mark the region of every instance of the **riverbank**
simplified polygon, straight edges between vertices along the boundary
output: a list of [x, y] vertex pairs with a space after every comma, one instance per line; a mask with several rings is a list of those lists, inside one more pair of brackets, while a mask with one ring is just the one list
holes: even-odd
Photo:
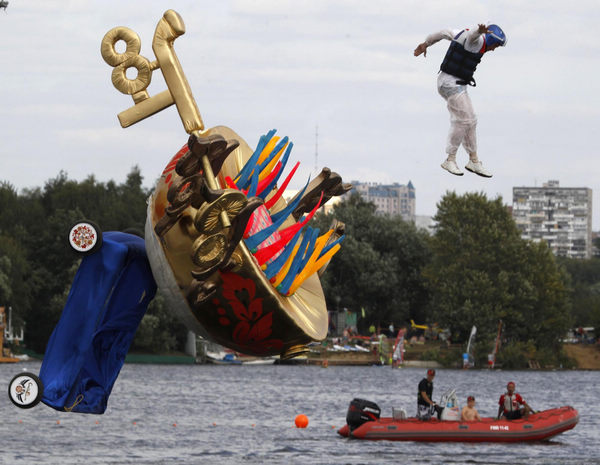
[[[302, 364], [331, 366], [336, 365], [358, 366], [375, 365], [381, 363], [379, 355], [374, 351], [364, 352], [360, 351], [328, 350], [324, 348], [322, 350], [312, 351], [305, 356], [286, 362], [290, 364]], [[446, 347], [439, 344], [426, 343], [424, 344], [414, 344], [405, 346], [404, 361], [404, 366], [423, 367], [439, 367], [448, 364], [440, 364], [439, 361], [445, 358], [451, 360], [458, 360], [461, 354], [461, 345]], [[564, 344], [564, 349], [567, 356], [572, 359], [577, 369], [586, 370], [600, 370], [600, 346], [596, 344]], [[137, 354], [129, 353], [126, 358], [125, 363], [178, 364], [187, 364], [202, 363], [200, 358], [195, 358], [183, 353], [178, 352], [169, 354]], [[42, 360], [44, 355], [25, 350], [20, 351], [34, 359]], [[462, 368], [458, 364], [455, 368]]]
[[597, 344], [565, 344], [564, 349], [569, 358], [574, 360], [578, 369], [591, 370], [600, 370], [600, 346]]

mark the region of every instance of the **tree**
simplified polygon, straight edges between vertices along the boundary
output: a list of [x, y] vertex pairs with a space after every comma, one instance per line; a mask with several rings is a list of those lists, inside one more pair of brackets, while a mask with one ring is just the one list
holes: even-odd
[[43, 188], [26, 189], [20, 194], [8, 183], [0, 181], [0, 257], [6, 268], [10, 262], [11, 273], [0, 276], [1, 285], [0, 297], [11, 302], [0, 302], [0, 305], [11, 304], [15, 321], [26, 321], [25, 336], [27, 346], [39, 352], [43, 352], [50, 334], [58, 320], [78, 264], [79, 256], [73, 253], [68, 244], [67, 234], [74, 222], [86, 218], [97, 222], [103, 230], [122, 230], [132, 227], [143, 231], [146, 215], [146, 199], [149, 193], [142, 188], [142, 177], [138, 167], [133, 167], [125, 183], [117, 186], [112, 180], [106, 184], [98, 182], [93, 175], [80, 182], [70, 180], [64, 171], [46, 182]]
[[31, 290], [28, 285], [28, 278], [31, 271], [26, 257], [26, 253], [21, 244], [9, 236], [0, 234], [0, 306], [11, 306], [13, 310], [12, 318], [14, 327], [18, 328], [23, 324], [25, 316], [31, 305]]
[[327, 230], [334, 217], [346, 224], [346, 237], [339, 252], [334, 256], [322, 277], [323, 286], [329, 308], [333, 309], [346, 307], [354, 311], [366, 310], [367, 318], [362, 323], [364, 329], [373, 323], [386, 326], [390, 323], [401, 324], [412, 318], [420, 319], [424, 313], [428, 298], [420, 273], [423, 266], [429, 259], [429, 252], [426, 232], [417, 230], [413, 224], [403, 221], [401, 217], [380, 216], [375, 213], [375, 206], [361, 198], [358, 194], [353, 194], [346, 200], [337, 204], [329, 215], [320, 214], [315, 221], [322, 231]]
[[569, 277], [570, 288], [569, 292], [572, 305], [572, 315], [573, 319], [572, 323], [575, 327], [586, 326], [590, 326], [597, 327], [594, 321], [600, 321], [600, 259], [596, 258], [585, 260], [560, 257], [556, 259], [564, 268]]
[[438, 206], [436, 231], [431, 241], [433, 259], [424, 272], [431, 297], [433, 313], [439, 323], [451, 329], [461, 341], [465, 341], [472, 326], [477, 325], [479, 340], [493, 340], [498, 320], [503, 320], [505, 336], [523, 342], [533, 338], [538, 345], [554, 345], [562, 336], [568, 325], [568, 303], [566, 291], [566, 277], [560, 270], [546, 244], [532, 244], [521, 239], [515, 224], [500, 197], [489, 201], [484, 193], [470, 193], [460, 196], [451, 191], [443, 197]]
[[9, 301], [12, 296], [12, 290], [10, 286], [11, 263], [9, 258], [5, 256], [0, 256], [0, 303], [4, 304]]
[[151, 303], [141, 322], [131, 346], [131, 351], [140, 351], [154, 353], [166, 353], [184, 347], [187, 336], [187, 329], [183, 324], [173, 313], [167, 306], [163, 296], [159, 290]]

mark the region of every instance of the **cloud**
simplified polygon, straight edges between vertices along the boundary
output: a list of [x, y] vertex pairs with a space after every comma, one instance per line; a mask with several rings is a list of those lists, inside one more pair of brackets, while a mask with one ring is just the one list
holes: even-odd
[[[435, 214], [435, 205], [446, 190], [487, 192], [492, 197], [499, 193], [510, 204], [513, 185], [531, 185], [558, 177], [562, 185], [594, 187], [600, 170], [594, 140], [599, 113], [596, 78], [599, 66], [600, 42], [589, 39], [600, 16], [598, 1], [489, 1], [463, 0], [405, 1], [309, 0], [201, 1], [145, 2], [32, 0], [12, 3], [0, 20], [0, 116], [0, 179], [8, 179], [17, 187], [39, 185], [62, 169], [79, 180], [92, 173], [100, 180], [124, 180], [132, 165], [138, 164], [149, 186], [187, 136], [173, 107], [128, 129], [120, 128], [116, 115], [133, 104], [131, 98], [115, 91], [110, 80], [111, 68], [100, 58], [100, 40], [115, 25], [130, 27], [141, 36], [143, 56], [153, 60], [152, 37], [157, 23], [168, 6], [181, 13], [187, 32], [174, 45], [207, 127], [224, 124], [233, 128], [252, 146], [268, 129], [275, 128], [294, 139], [293, 160], [302, 160], [297, 185], [315, 168], [315, 126], [319, 125], [318, 160], [348, 178], [384, 182], [413, 182], [417, 190], [417, 214]], [[426, 59], [412, 57], [412, 50], [430, 33], [443, 28], [472, 26], [482, 21], [494, 21], [507, 31], [508, 46], [485, 56], [476, 73], [477, 88], [468, 89], [479, 117], [478, 132], [480, 157], [495, 176], [488, 181], [466, 175], [462, 178], [448, 176], [438, 165], [443, 161], [448, 119], [445, 103], [436, 92], [436, 75], [448, 44], [444, 41], [430, 48]], [[157, 70], [148, 91], [153, 95], [167, 88]], [[600, 202], [595, 191], [594, 229], [600, 224]], [[461, 148], [458, 161], [467, 161]]]

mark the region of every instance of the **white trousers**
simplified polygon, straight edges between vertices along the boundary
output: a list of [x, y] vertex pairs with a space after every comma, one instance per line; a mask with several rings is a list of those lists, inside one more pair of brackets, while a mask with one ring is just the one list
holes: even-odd
[[461, 144], [469, 154], [476, 154], [477, 150], [476, 130], [477, 118], [473, 108], [472, 103], [465, 86], [439, 86], [438, 91], [442, 97], [446, 100], [448, 110], [450, 114], [450, 129], [448, 134], [446, 150], [449, 159], [455, 159], [458, 149]]

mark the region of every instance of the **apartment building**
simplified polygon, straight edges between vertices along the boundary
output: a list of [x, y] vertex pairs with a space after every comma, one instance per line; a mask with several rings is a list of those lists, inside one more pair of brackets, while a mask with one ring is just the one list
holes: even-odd
[[558, 180], [551, 180], [539, 187], [513, 187], [513, 196], [512, 215], [521, 233], [522, 238], [537, 242], [542, 240], [546, 241], [555, 255], [573, 258], [582, 258], [586, 259], [592, 257], [592, 189], [584, 187], [560, 187]]
[[353, 191], [357, 192], [366, 200], [375, 204], [377, 208], [376, 212], [383, 215], [396, 216], [400, 215], [406, 221], [410, 221], [415, 222], [416, 213], [416, 202], [415, 189], [410, 180], [407, 185], [396, 183], [387, 185], [375, 183], [365, 183], [353, 180], [351, 182], [354, 188]]

